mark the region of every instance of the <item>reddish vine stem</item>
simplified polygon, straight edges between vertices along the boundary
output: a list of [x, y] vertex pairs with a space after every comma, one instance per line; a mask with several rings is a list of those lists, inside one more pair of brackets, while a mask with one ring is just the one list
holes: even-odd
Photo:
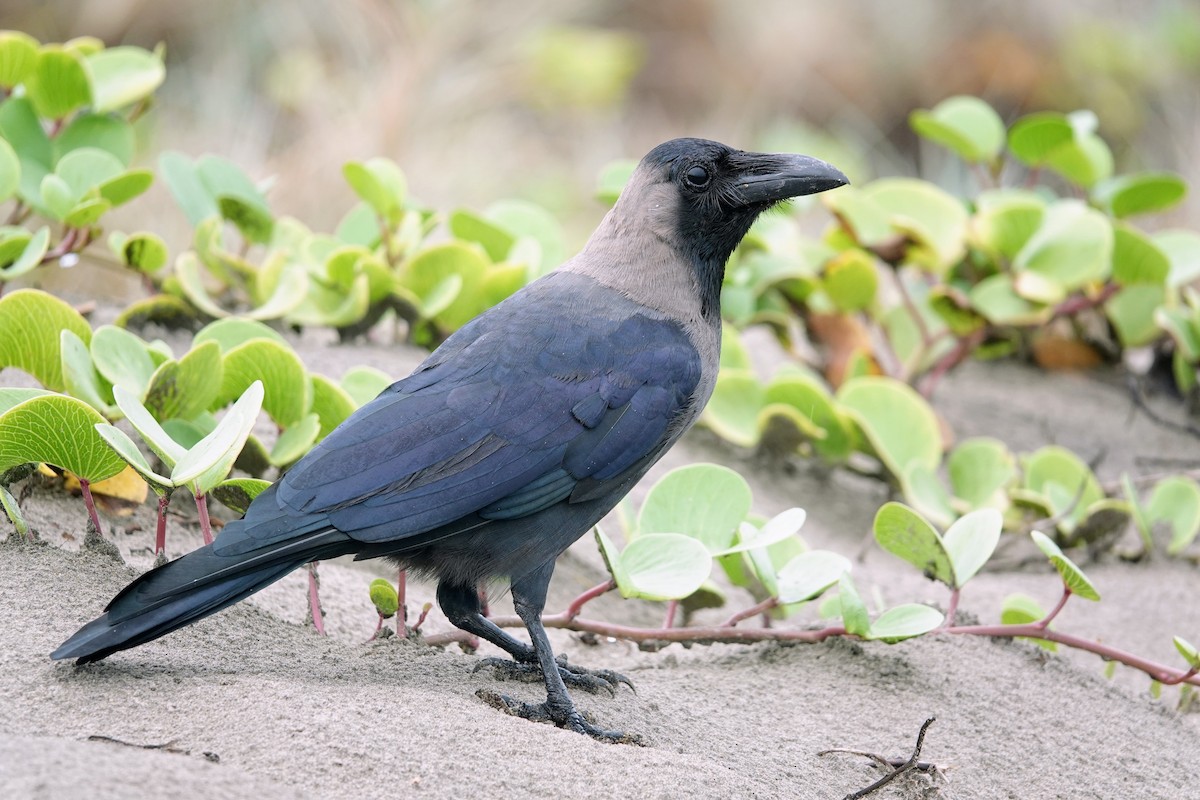
[[396, 617], [396, 623], [397, 635], [404, 639], [408, 636], [406, 594], [407, 574], [405, 569], [400, 569], [397, 578], [397, 585], [398, 607]]
[[674, 627], [679, 605], [679, 600], [672, 600], [668, 602], [663, 625], [665, 629]]
[[778, 606], [778, 599], [773, 597], [765, 600], [751, 607], [738, 612], [722, 623], [720, 627], [735, 627], [739, 622], [759, 614], [763, 614]]
[[170, 493], [164, 492], [158, 496], [158, 512], [156, 526], [155, 554], [157, 556], [165, 552], [166, 522], [166, 515], [170, 500]]
[[323, 622], [323, 615], [319, 598], [319, 578], [317, 570], [317, 562], [311, 562], [307, 565], [310, 611], [314, 626], [318, 634], [322, 636], [326, 635]]
[[1093, 298], [1081, 294], [1067, 299], [1056, 306], [1052, 314], [1052, 319], [1064, 316], [1069, 316], [1087, 310], [1101, 306], [1115, 295], [1120, 287], [1115, 283], [1109, 283]]
[[91, 521], [98, 535], [103, 535], [103, 531], [101, 527], [93, 497], [90, 488], [90, 481], [81, 477], [79, 479], [82, 495]]
[[202, 535], [206, 545], [212, 544], [213, 540], [211, 529], [211, 524], [209, 516], [206, 495], [202, 493], [195, 493], [194, 497], [198, 512]]

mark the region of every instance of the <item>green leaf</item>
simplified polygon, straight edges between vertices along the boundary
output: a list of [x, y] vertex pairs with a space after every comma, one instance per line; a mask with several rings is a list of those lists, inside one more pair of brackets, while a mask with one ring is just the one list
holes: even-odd
[[1039, 531], [1034, 530], [1030, 533], [1035, 543], [1049, 559], [1059, 573], [1065, 586], [1074, 594], [1086, 599], [1100, 601], [1100, 595], [1088, 578], [1071, 560], [1064, 555], [1058, 545]]
[[1057, 112], [1038, 112], [1021, 118], [1010, 127], [1008, 135], [1008, 147], [1020, 161], [1030, 166], [1039, 167], [1047, 164], [1050, 156], [1056, 149], [1074, 140], [1074, 130], [1065, 115]]
[[[952, 587], [958, 586], [951, 555], [934, 528], [919, 514], [901, 503], [887, 502], [877, 512], [873, 527], [875, 537], [880, 546], [916, 567], [929, 579], [938, 580]], [[969, 563], [971, 559], [964, 555], [964, 560]]]
[[22, 32], [7, 30], [0, 32], [0, 86], [9, 91], [25, 80], [35, 67], [37, 61], [39, 44], [37, 40]]
[[596, 526], [593, 530], [596, 542], [608, 570], [617, 586], [630, 587], [628, 574], [621, 560], [619, 551], [609, 537], [604, 533], [600, 527]]
[[219, 318], [228, 316], [228, 312], [221, 308], [212, 298], [204, 284], [201, 262], [194, 251], [185, 251], [178, 256], [175, 262], [174, 275], [184, 296], [197, 310], [209, 316]]
[[954, 96], [946, 99], [929, 111], [918, 110], [911, 113], [909, 119], [910, 125], [917, 134], [951, 149], [967, 162], [976, 163], [986, 163], [995, 160], [1004, 144], [1005, 138], [1005, 127], [999, 116], [992, 107], [979, 98], [968, 96]]
[[385, 158], [372, 158], [365, 162], [348, 162], [343, 167], [344, 177], [356, 194], [373, 208], [378, 215], [393, 224], [398, 221], [403, 211], [407, 193], [407, 185], [403, 173], [395, 163]]
[[528, 236], [539, 244], [541, 252], [541, 263], [537, 273], [542, 275], [562, 263], [567, 254], [566, 238], [561, 225], [555, 217], [543, 207], [524, 200], [514, 199], [504, 199], [491, 204], [484, 212], [483, 216], [516, 237], [518, 241]]
[[209, 495], [237, 513], [244, 515], [255, 498], [272, 484], [268, 481], [251, 478], [238, 478], [223, 480], [210, 491]]
[[97, 432], [117, 454], [122, 459], [157, 491], [168, 491], [174, 488], [175, 484], [169, 478], [156, 473], [134, 442], [121, 430], [107, 423], [99, 423], [94, 426]]
[[306, 369], [296, 353], [286, 346], [268, 339], [254, 339], [232, 349], [224, 355], [221, 389], [213, 408], [219, 408], [239, 397], [254, 383], [261, 382], [266, 392], [261, 406], [279, 426], [287, 428], [300, 421], [308, 411], [312, 401], [312, 386]]
[[69, 471], [90, 482], [97, 482], [111, 477], [124, 470], [125, 462], [117, 456], [95, 430], [95, 424], [105, 422], [97, 411], [82, 401], [62, 395], [50, 394], [31, 398], [9, 409], [0, 416], [0, 473], [19, 465], [31, 462], [44, 462]]
[[267, 201], [251, 179], [239, 166], [229, 160], [212, 155], [204, 155], [194, 163], [197, 177], [214, 201], [218, 201], [222, 198], [234, 198], [244, 204], [257, 207], [261, 211], [269, 214]]
[[124, 264], [147, 274], [158, 272], [168, 263], [169, 255], [165, 242], [155, 234], [147, 232], [141, 232], [119, 238], [115, 231], [109, 238], [110, 247], [114, 253]]
[[992, 509], [981, 509], [966, 514], [952, 524], [943, 537], [943, 544], [952, 564], [956, 586], [960, 588], [975, 575], [990, 558], [999, 540], [1003, 526], [1003, 518], [999, 511]]
[[972, 221], [971, 232], [973, 240], [983, 249], [994, 255], [1011, 261], [1041, 225], [1046, 206], [1045, 199], [1029, 191], [1010, 189], [1001, 189], [984, 192], [977, 200], [978, 210]]
[[[1024, 486], [1047, 497], [1054, 515], [1061, 515], [1065, 517], [1059, 524], [1060, 530], [1069, 534], [1086, 515], [1088, 507], [1104, 498], [1104, 493], [1091, 470], [1078, 456], [1062, 447], [1048, 446], [1035, 451], [1026, 458], [1024, 466]], [[1060, 492], [1051, 491], [1051, 487], [1058, 487]]]
[[196, 333], [193, 342], [193, 348], [210, 341], [216, 342], [224, 354], [247, 342], [257, 339], [267, 339], [287, 347], [287, 341], [280, 333], [261, 322], [244, 318], [230, 317], [211, 322]]
[[889, 211], [855, 187], [847, 187], [841, 191], [822, 195], [822, 200], [838, 218], [842, 225], [860, 247], [869, 247], [886, 242], [893, 234]]
[[[1022, 625], [1037, 622], [1045, 618], [1046, 613], [1034, 598], [1018, 593], [1005, 598], [1002, 605], [1001, 622], [1006, 625]], [[1053, 642], [1035, 638], [1026, 639], [1049, 651], [1057, 651], [1057, 645]]]
[[149, 189], [153, 181], [153, 174], [148, 170], [140, 169], [127, 171], [100, 184], [98, 188], [101, 197], [115, 207], [123, 204], [144, 193]]
[[717, 553], [729, 547], [741, 523], [750, 511], [751, 491], [745, 479], [732, 470], [712, 464], [695, 464], [671, 470], [650, 489], [640, 511], [637, 529], [640, 535], [651, 533], [680, 533], [702, 542], [710, 552]]
[[135, 133], [132, 125], [125, 119], [108, 115], [85, 113], [76, 116], [53, 140], [53, 148], [56, 155], [56, 160], [77, 149], [85, 147], [97, 148], [109, 152], [118, 159], [123, 166], [128, 166], [133, 158], [135, 146]]
[[934, 472], [940, 464], [942, 456], [942, 433], [936, 417], [926, 401], [909, 386], [893, 379], [868, 375], [848, 381], [838, 390], [837, 398], [848, 413], [855, 419], [883, 464], [900, 479], [916, 464]]
[[1167, 551], [1173, 555], [1178, 555], [1192, 543], [1200, 532], [1200, 483], [1183, 476], [1173, 476], [1158, 482], [1145, 506], [1145, 514], [1150, 525], [1160, 522], [1168, 522], [1171, 532], [1171, 538]]
[[44, 226], [30, 237], [18, 256], [13, 262], [0, 270], [0, 282], [10, 280], [29, 272], [41, 264], [48, 249], [50, 232], [48, 227]]
[[330, 379], [318, 374], [312, 374], [311, 378], [313, 390], [311, 411], [318, 416], [320, 423], [317, 441], [321, 440], [353, 413], [358, 404], [348, 392]]
[[853, 249], [840, 254], [826, 264], [821, 286], [839, 311], [846, 312], [858, 311], [866, 308], [874, 302], [878, 285], [878, 275], [876, 271], [874, 259], [863, 250]]
[[395, 615], [399, 608], [399, 598], [396, 590], [388, 580], [380, 578], [373, 580], [369, 587], [369, 596], [378, 613], [382, 618], [386, 619]]
[[947, 462], [950, 483], [955, 495], [967, 502], [969, 508], [992, 507], [1002, 509], [1008, 505], [1004, 490], [1014, 479], [1017, 471], [1015, 459], [1003, 442], [992, 438], [981, 437], [964, 440], [952, 451]]
[[830, 551], [814, 550], [799, 554], [786, 563], [777, 573], [777, 597], [782, 605], [810, 600], [820, 595], [837, 583], [841, 577], [851, 569], [850, 561], [839, 554]]
[[1188, 284], [1200, 277], [1200, 235], [1193, 231], [1183, 230], [1169, 230], [1156, 233], [1153, 238], [1156, 245], [1167, 255], [1170, 265], [1167, 284], [1175, 289]]
[[20, 403], [33, 398], [47, 395], [51, 393], [43, 389], [8, 387], [0, 387], [0, 414], [2, 414]]
[[282, 432], [276, 441], [269, 454], [269, 459], [272, 465], [282, 467], [292, 464], [311, 449], [320, 431], [320, 420], [318, 415], [310, 413], [305, 416]]
[[387, 374], [373, 367], [358, 366], [352, 368], [343, 374], [340, 385], [353, 400], [357, 406], [362, 406], [374, 399], [396, 381]]
[[187, 449], [170, 436], [141, 403], [137, 397], [120, 387], [114, 387], [113, 393], [116, 404], [127, 420], [147, 445], [169, 468], [173, 468], [186, 453]]
[[763, 395], [763, 402], [772, 406], [782, 404], [792, 407], [823, 434], [820, 438], [814, 438], [811, 444], [815, 452], [826, 461], [837, 463], [844, 461], [850, 454], [854, 445], [853, 423], [838, 409], [828, 389], [818, 376], [795, 372], [781, 373], [768, 384]]
[[676, 600], [689, 596], [701, 586], [711, 571], [711, 556], [703, 544], [695, 539], [676, 533], [653, 533], [638, 536], [618, 557], [621, 567], [618, 573], [624, 578], [624, 582], [618, 577], [618, 588], [624, 598], [638, 597], [649, 600]]
[[1170, 262], [1166, 254], [1146, 235], [1127, 225], [1119, 223], [1114, 226], [1114, 232], [1112, 259], [1113, 263], [1112, 273], [1115, 280], [1123, 285], [1138, 284], [1152, 284], [1161, 286], [1165, 283], [1170, 272]]
[[334, 237], [347, 244], [373, 248], [379, 243], [381, 236], [379, 220], [373, 208], [365, 202], [355, 204], [342, 218], [335, 230]]
[[419, 253], [409, 261], [399, 283], [427, 302], [438, 286], [450, 276], [456, 276], [462, 281], [461, 289], [447, 306], [435, 315], [436, 321], [450, 329], [458, 329], [484, 310], [481, 288], [489, 265], [487, 259], [479, 249], [460, 242], [452, 242], [427, 248]]
[[1200, 670], [1200, 653], [1195, 646], [1188, 641], [1176, 635], [1173, 639], [1176, 649], [1188, 664], [1190, 668]]
[[1187, 184], [1178, 174], [1166, 172], [1144, 172], [1119, 177], [1103, 182], [1095, 188], [1093, 195], [1095, 201], [1117, 218], [1161, 211], [1177, 205], [1187, 195]]
[[70, 213], [75, 204], [76, 198], [67, 182], [55, 174], [47, 174], [41, 180], [38, 197], [31, 204], [44, 210], [45, 214], [53, 219], [62, 220]]
[[84, 63], [90, 78], [93, 109], [99, 113], [114, 111], [147, 98], [162, 84], [165, 78], [165, 68], [161, 57], [157, 54], [137, 47], [127, 46], [110, 47], [89, 56]]
[[192, 419], [212, 406], [221, 387], [222, 363], [220, 348], [215, 342], [209, 341], [194, 347], [178, 361], [169, 360], [159, 365], [150, 378], [145, 396], [145, 405], [155, 418], [162, 420], [174, 418]]
[[1105, 279], [1111, 270], [1114, 233], [1111, 223], [1100, 213], [1075, 200], [1061, 200], [1048, 208], [1042, 224], [1018, 254], [1014, 262], [1014, 269], [1034, 271], [1052, 280], [1068, 291], [1080, 288], [1089, 282]]
[[101, 413], [111, 417], [111, 404], [105, 397], [111, 397], [111, 388], [102, 386], [87, 345], [71, 330], [62, 330], [60, 339], [61, 361], [66, 393], [84, 401]]
[[262, 244], [271, 241], [275, 220], [267, 208], [234, 196], [218, 196], [217, 203], [219, 212], [224, 219], [234, 224], [245, 239], [250, 242]]
[[759, 441], [758, 416], [763, 403], [763, 388], [751, 371], [745, 370], [724, 369], [719, 372], [713, 394], [702, 415], [702, 422], [722, 438], [740, 447], [752, 447]]
[[1111, 151], [1105, 142], [1093, 133], [1086, 133], [1081, 135], [1077, 133], [1075, 139], [1055, 149], [1048, 157], [1046, 164], [1068, 180], [1085, 188], [1091, 188], [1097, 183], [1108, 178], [1112, 175], [1114, 163]]
[[838, 580], [838, 598], [839, 608], [847, 633], [863, 638], [869, 637], [870, 629], [870, 623], [868, 611], [848, 571], [845, 571]]
[[459, 239], [479, 244], [494, 263], [505, 260], [515, 241], [515, 237], [502, 227], [472, 212], [461, 209], [450, 214], [449, 225], [452, 234]]
[[1180, 309], [1172, 309], [1160, 306], [1154, 313], [1155, 323], [1169, 334], [1174, 341], [1176, 348], [1176, 354], [1187, 364], [1193, 364], [1200, 359], [1200, 334], [1191, 323], [1191, 315]]
[[159, 159], [159, 169], [171, 192], [192, 226], [197, 226], [202, 220], [219, 215], [217, 201], [201, 179], [195, 162], [181, 153], [168, 151], [162, 154]]
[[29, 374], [45, 387], [53, 391], [62, 391], [65, 387], [62, 365], [60, 334], [61, 330], [69, 330], [85, 342], [90, 342], [92, 335], [91, 327], [71, 306], [47, 293], [32, 289], [21, 289], [0, 297], [0, 368], [15, 367]]
[[125, 168], [117, 157], [105, 150], [92, 147], [82, 147], [68, 153], [61, 158], [55, 168], [55, 174], [65, 181], [71, 192], [72, 199], [77, 200], [90, 190], [122, 174]]
[[0, 203], [6, 201], [16, 193], [20, 185], [21, 165], [16, 152], [5, 139], [0, 138]]
[[985, 278], [971, 288], [969, 292], [970, 302], [981, 314], [991, 322], [998, 325], [1038, 325], [1050, 317], [1052, 310], [1049, 306], [1032, 303], [1017, 293], [1012, 275], [1004, 273], [1000, 273]]
[[759, 548], [766, 548], [796, 535], [805, 522], [806, 512], [799, 508], [791, 508], [768, 520], [760, 529], [749, 522], [741, 522], [738, 528], [737, 544], [715, 554], [713, 556], [724, 556]]
[[872, 182], [862, 190], [864, 196], [884, 209], [888, 214], [892, 227], [907, 236], [911, 243], [905, 257], [906, 261], [917, 264], [929, 270], [940, 273], [957, 263], [965, 255], [968, 213], [960, 201], [932, 184], [912, 178], [889, 178]]
[[11, 144], [19, 159], [21, 167], [19, 195], [25, 203], [38, 204], [41, 200], [40, 187], [43, 179], [51, 170], [54, 160], [52, 144], [28, 97], [11, 97], [0, 105], [0, 134]]
[[931, 607], [919, 604], [902, 604], [886, 611], [872, 623], [869, 633], [865, 638], [892, 644], [928, 633], [941, 625], [944, 620], [944, 615]]
[[256, 421], [264, 396], [263, 383], [255, 380], [232, 406], [213, 431], [188, 451], [175, 465], [170, 478], [178, 485], [191, 484], [196, 494], [204, 494], [223, 480], [233, 465]]
[[87, 228], [95, 224], [102, 215], [111, 209], [112, 205], [106, 200], [96, 198], [88, 200], [84, 200], [72, 207], [68, 213], [63, 217], [63, 221], [67, 227], [76, 228]]
[[91, 101], [91, 92], [83, 60], [79, 55], [58, 45], [42, 46], [32, 70], [25, 75], [24, 81], [26, 92], [40, 116], [47, 119], [59, 120]]
[[1159, 338], [1162, 332], [1155, 320], [1155, 311], [1166, 302], [1166, 290], [1162, 285], [1146, 284], [1136, 284], [1123, 287], [1104, 304], [1105, 311], [1115, 330], [1122, 345], [1128, 348], [1145, 346], [1151, 344]]
[[91, 339], [90, 350], [94, 364], [101, 375], [112, 385], [124, 388], [139, 398], [144, 397], [151, 378], [155, 371], [156, 367], [148, 352], [146, 343], [134, 334], [112, 325], [104, 325], [96, 330]]

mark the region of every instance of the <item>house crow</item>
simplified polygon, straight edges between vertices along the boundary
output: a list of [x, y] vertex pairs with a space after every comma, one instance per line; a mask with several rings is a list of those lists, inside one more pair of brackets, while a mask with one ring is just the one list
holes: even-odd
[[[787, 198], [819, 192], [848, 183], [841, 171], [813, 157], [742, 152], [706, 139], [677, 139], [657, 146], [641, 161], [617, 202], [577, 256], [462, 327], [410, 374], [354, 413], [252, 503], [242, 520], [228, 523], [213, 543], [142, 575], [116, 596], [101, 616], [87, 624], [50, 655], [88, 663], [159, 637], [235, 603], [309, 562], [349, 554], [362, 558], [386, 557], [438, 580], [437, 601], [453, 624], [506, 650], [520, 669], [541, 672], [548, 690], [545, 703], [531, 705], [504, 698], [512, 712], [606, 740], [621, 739], [621, 734], [596, 728], [579, 714], [563, 682], [585, 687], [620, 678], [557, 663], [540, 620], [556, 557], [602, 519], [700, 415], [717, 378], [721, 329], [720, 298], [725, 262], [761, 212]], [[527, 627], [531, 646], [511, 637], [481, 614], [479, 583], [498, 578], [508, 579], [516, 611]]]

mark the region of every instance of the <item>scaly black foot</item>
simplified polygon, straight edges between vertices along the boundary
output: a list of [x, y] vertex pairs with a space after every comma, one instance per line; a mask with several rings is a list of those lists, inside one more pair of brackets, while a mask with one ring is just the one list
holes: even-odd
[[[555, 660], [558, 665], [559, 673], [566, 685], [579, 688], [594, 694], [607, 690], [613, 696], [621, 683], [636, 691], [632, 683], [625, 675], [609, 670], [591, 670], [578, 666], [569, 664], [565, 655], [560, 655]], [[473, 673], [488, 667], [492, 668], [495, 676], [503, 680], [517, 680], [527, 682], [538, 682], [545, 679], [539, 664], [522, 662], [498, 657], [485, 657], [480, 660], [473, 669]]]
[[488, 704], [508, 714], [532, 721], [553, 724], [561, 728], [590, 736], [599, 741], [616, 744], [631, 744], [641, 746], [648, 746], [640, 735], [601, 729], [586, 719], [573, 705], [561, 706], [547, 702], [536, 704], [525, 703], [508, 696], [480, 688], [475, 695]]

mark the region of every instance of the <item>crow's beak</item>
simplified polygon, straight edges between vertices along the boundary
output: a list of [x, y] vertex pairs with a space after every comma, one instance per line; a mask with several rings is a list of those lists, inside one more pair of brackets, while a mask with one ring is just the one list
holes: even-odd
[[850, 182], [843, 173], [832, 165], [815, 158], [801, 155], [745, 153], [738, 159], [745, 164], [743, 175], [734, 184], [737, 195], [743, 205], [769, 204], [781, 201], [791, 197], [814, 194], [846, 185]]

